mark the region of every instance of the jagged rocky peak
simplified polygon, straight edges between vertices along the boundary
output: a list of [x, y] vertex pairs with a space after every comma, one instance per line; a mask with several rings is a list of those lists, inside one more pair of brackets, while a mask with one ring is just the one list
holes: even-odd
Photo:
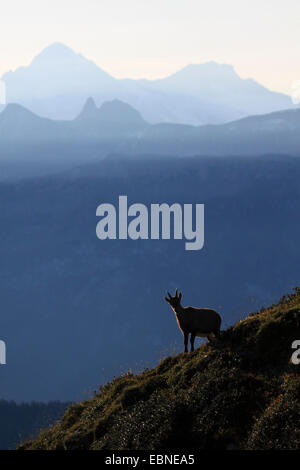
[[78, 119], [88, 119], [95, 116], [99, 110], [98, 109], [96, 105], [95, 100], [91, 97], [89, 97], [86, 101], [83, 107], [81, 112], [78, 117]]

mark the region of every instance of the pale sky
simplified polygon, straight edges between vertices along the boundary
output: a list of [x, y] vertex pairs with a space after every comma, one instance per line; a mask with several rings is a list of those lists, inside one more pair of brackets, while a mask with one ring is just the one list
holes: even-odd
[[104, 0], [0, 0], [0, 76], [7, 71], [29, 63], [43, 48], [54, 42], [61, 42], [95, 62], [103, 69], [118, 78], [157, 78], [166, 76], [190, 63], [200, 63], [212, 60], [222, 63], [231, 63], [242, 78], [251, 77], [273, 90], [291, 93], [291, 84], [300, 78], [300, 0]]

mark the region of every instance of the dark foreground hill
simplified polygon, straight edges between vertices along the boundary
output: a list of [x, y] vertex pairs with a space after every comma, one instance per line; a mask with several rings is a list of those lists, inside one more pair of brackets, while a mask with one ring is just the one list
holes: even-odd
[[70, 407], [59, 424], [41, 433], [37, 440], [22, 444], [21, 449], [107, 449], [115, 450], [128, 449], [258, 449], [300, 449], [299, 401], [300, 391], [299, 365], [295, 365], [291, 360], [293, 340], [299, 339], [300, 323], [300, 287], [293, 294], [281, 299], [279, 303], [250, 316], [223, 332], [219, 342], [202, 346], [192, 354], [182, 354], [166, 358], [155, 368], [136, 376], [129, 372], [101, 388], [94, 398]]

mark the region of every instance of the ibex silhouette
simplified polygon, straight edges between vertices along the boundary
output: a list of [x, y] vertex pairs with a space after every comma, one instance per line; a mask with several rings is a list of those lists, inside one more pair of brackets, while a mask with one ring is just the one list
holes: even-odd
[[187, 307], [182, 307], [181, 304], [182, 292], [178, 296], [178, 291], [176, 288], [175, 296], [172, 297], [168, 291], [167, 293], [169, 297], [165, 297], [165, 299], [170, 305], [176, 317], [178, 325], [184, 336], [184, 352], [188, 353], [188, 342], [189, 334], [191, 334], [190, 342], [191, 344], [191, 352], [194, 351], [194, 345], [195, 337], [206, 337], [210, 342], [215, 338], [219, 338], [220, 333], [221, 317], [215, 310], [207, 308], [197, 308], [189, 306]]

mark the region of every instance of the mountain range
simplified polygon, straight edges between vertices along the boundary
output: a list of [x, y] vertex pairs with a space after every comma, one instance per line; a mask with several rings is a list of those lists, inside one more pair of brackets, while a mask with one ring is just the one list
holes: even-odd
[[92, 62], [61, 43], [54, 43], [37, 55], [29, 65], [3, 74], [2, 79], [6, 85], [8, 103], [19, 103], [37, 114], [54, 119], [74, 119], [79, 113], [88, 97], [92, 96], [99, 107], [104, 102], [116, 99], [124, 101], [136, 108], [149, 123], [170, 122], [198, 125], [223, 123], [254, 114], [262, 114], [293, 107], [290, 96], [270, 91], [252, 79], [241, 79], [231, 65], [212, 62], [190, 65], [163, 79], [150, 80], [116, 79]]
[[197, 126], [170, 123], [150, 124], [144, 120], [141, 114], [130, 105], [119, 100], [108, 101], [97, 107], [93, 99], [89, 98], [76, 118], [68, 121], [59, 121], [41, 117], [18, 104], [8, 104], [0, 114], [0, 179], [48, 174], [115, 155], [131, 158], [189, 156], [255, 156], [267, 154], [300, 155], [300, 109], [295, 109], [248, 117], [225, 124]]

